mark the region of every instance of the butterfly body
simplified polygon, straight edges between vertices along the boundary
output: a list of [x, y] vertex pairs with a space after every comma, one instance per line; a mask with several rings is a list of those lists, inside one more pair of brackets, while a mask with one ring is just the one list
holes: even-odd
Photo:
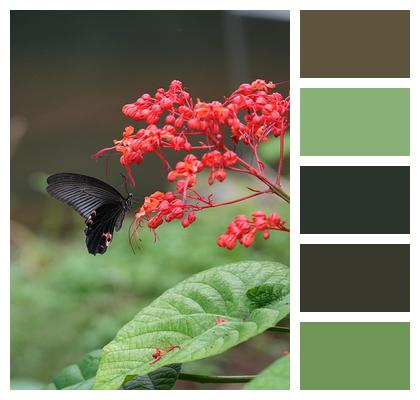
[[115, 188], [96, 178], [78, 174], [70, 173], [58, 173], [48, 177], [47, 182], [48, 183], [47, 192], [53, 197], [69, 205], [83, 217], [85, 218], [85, 225], [86, 245], [89, 253], [94, 255], [105, 253], [113, 237], [114, 229], [117, 231], [121, 228], [126, 213], [131, 209], [132, 201], [132, 195], [130, 192], [125, 199]]

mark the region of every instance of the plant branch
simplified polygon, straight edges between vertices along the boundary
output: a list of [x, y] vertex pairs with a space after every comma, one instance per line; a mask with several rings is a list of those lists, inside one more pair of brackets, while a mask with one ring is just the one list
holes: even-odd
[[[196, 208], [199, 210], [210, 208], [218, 207], [232, 204], [240, 202], [260, 195], [266, 194], [272, 192], [267, 190], [265, 191], [260, 191], [247, 196], [243, 197], [233, 200], [221, 203], [213, 203], [209, 202], [204, 199], [196, 198], [196, 199], [205, 203], [207, 205], [201, 206], [197, 206], [190, 204], [186, 205], [191, 207]], [[192, 198], [194, 197], [190, 197], [188, 198]]]
[[240, 158], [238, 158], [238, 163], [242, 165], [244, 167], [251, 172], [252, 176], [253, 175], [264, 183], [270, 188], [272, 192], [280, 197], [288, 203], [290, 203], [290, 198], [289, 194], [284, 191], [281, 187], [275, 185], [268, 179], [249, 164], [247, 162]]
[[[275, 194], [280, 197], [288, 203], [290, 203], [290, 198], [289, 194], [284, 191], [281, 187], [274, 184], [267, 178], [262, 174], [258, 172], [255, 168], [244, 160], [238, 156], [238, 163], [240, 164], [253, 175], [267, 185], [271, 190], [271, 192]], [[221, 144], [213, 135], [208, 132], [207, 137], [217, 146]], [[222, 144], [222, 148], [225, 152], [229, 150], [225, 144]]]
[[181, 380], [196, 382], [203, 383], [239, 383], [248, 382], [252, 380], [257, 375], [252, 375], [230, 376], [218, 376], [202, 375], [183, 373], [178, 374], [178, 379]]
[[284, 133], [280, 135], [280, 157], [279, 161], [278, 166], [276, 177], [276, 181], [275, 182], [277, 186], [280, 186], [281, 182], [281, 171], [283, 166], [284, 158]]
[[282, 327], [274, 326], [276, 327], [271, 327], [266, 330], [269, 331], [281, 333], [290, 333], [290, 327]]

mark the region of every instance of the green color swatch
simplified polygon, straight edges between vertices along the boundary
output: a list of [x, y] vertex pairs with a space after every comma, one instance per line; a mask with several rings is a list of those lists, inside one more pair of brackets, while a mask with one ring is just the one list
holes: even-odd
[[323, 389], [327, 390], [368, 389], [386, 390], [393, 389], [410, 389], [410, 342], [409, 323], [382, 322], [378, 323], [347, 323], [301, 323], [301, 362], [301, 389]]
[[357, 89], [350, 88], [340, 89], [313, 89], [306, 88], [301, 90], [301, 156], [407, 156], [410, 152], [410, 93], [408, 88], [386, 89], [381, 88]]

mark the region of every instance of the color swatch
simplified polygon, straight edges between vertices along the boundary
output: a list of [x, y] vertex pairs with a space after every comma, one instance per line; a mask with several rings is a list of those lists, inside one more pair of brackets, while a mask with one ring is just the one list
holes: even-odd
[[379, 389], [410, 389], [410, 384], [410, 328], [409, 323], [381, 322], [371, 323], [342, 322], [321, 323], [301, 323], [301, 376], [301, 389]]
[[356, 77], [365, 78], [405, 78], [410, 76], [410, 12], [406, 10], [330, 10], [300, 11], [300, 34], [301, 46], [300, 50], [301, 78], [335, 78], [339, 77], [348, 78]]
[[408, 234], [410, 230], [410, 172], [409, 167], [402, 166], [384, 167], [337, 166], [331, 167], [306, 167], [301, 167], [300, 180], [300, 195], [301, 233], [306, 234]]
[[301, 89], [301, 155], [306, 156], [407, 156], [410, 152], [410, 92], [408, 88], [402, 89], [396, 88], [362, 89], [319, 89]]
[[410, 312], [410, 248], [408, 244], [302, 244], [300, 254], [301, 271], [300, 276], [301, 281], [300, 290], [300, 306], [302, 312]]

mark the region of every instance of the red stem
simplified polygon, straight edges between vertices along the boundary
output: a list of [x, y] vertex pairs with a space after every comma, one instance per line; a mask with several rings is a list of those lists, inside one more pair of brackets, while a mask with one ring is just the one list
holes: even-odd
[[203, 201], [208, 204], [204, 206], [200, 206], [190, 204], [186, 205], [198, 211], [203, 209], [222, 206], [228, 205], [240, 202], [263, 194], [271, 193], [271, 190], [267, 190], [259, 192], [237, 199], [226, 202], [220, 203], [210, 203], [206, 201]]
[[283, 165], [284, 159], [284, 134], [283, 132], [280, 136], [280, 158], [277, 171], [276, 180], [276, 185], [280, 186], [281, 184], [281, 173]]
[[[271, 192], [277, 195], [282, 198], [287, 202], [290, 203], [290, 198], [289, 194], [285, 192], [279, 187], [271, 182], [267, 177], [260, 173], [248, 163], [244, 160], [238, 157], [238, 163], [240, 164], [253, 175], [267, 185], [271, 190]], [[206, 135], [216, 146], [220, 146], [220, 142], [209, 132], [208, 131]], [[223, 143], [221, 148], [225, 151], [230, 150]]]

